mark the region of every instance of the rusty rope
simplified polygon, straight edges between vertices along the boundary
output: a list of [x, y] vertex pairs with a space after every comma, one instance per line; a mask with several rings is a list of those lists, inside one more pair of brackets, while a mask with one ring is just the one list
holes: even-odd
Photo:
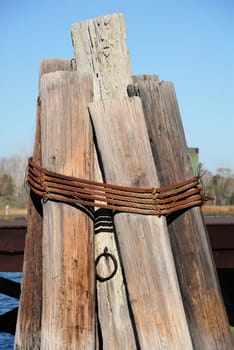
[[204, 196], [204, 189], [200, 185], [200, 177], [197, 176], [185, 181], [171, 185], [159, 188], [141, 188], [127, 187], [97, 182], [92, 181], [59, 174], [48, 170], [38, 165], [30, 157], [28, 165], [28, 172], [27, 181], [33, 192], [42, 197], [43, 201], [52, 200], [59, 201], [65, 203], [76, 204], [94, 207], [105, 208], [121, 212], [127, 212], [151, 215], [165, 215], [177, 211], [190, 208], [196, 206], [200, 206], [206, 201], [210, 199]]

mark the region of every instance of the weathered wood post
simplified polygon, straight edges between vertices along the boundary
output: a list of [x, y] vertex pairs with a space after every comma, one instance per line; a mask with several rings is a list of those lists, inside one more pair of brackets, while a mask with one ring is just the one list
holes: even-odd
[[[201, 214], [198, 208], [188, 211], [169, 225], [169, 236], [165, 217], [103, 211], [96, 211], [99, 220], [95, 244], [96, 255], [103, 253], [105, 246], [117, 257], [119, 269], [113, 279], [103, 284], [97, 282], [98, 316], [100, 327], [95, 328], [95, 281], [93, 223], [92, 219], [75, 205], [70, 206], [60, 202], [44, 201], [42, 206], [37, 197], [31, 193], [21, 301], [18, 318], [15, 349], [94, 349], [100, 346], [104, 349], [166, 349], [214, 349], [221, 350], [233, 348], [227, 320], [218, 285], [209, 245]], [[184, 180], [192, 176], [187, 147], [172, 83], [157, 82], [157, 77], [134, 77], [140, 97], [127, 98], [127, 86], [132, 83], [130, 61], [125, 41], [126, 37], [124, 18], [122, 14], [115, 14], [72, 25], [72, 35], [76, 56], [76, 61], [46, 59], [41, 66], [40, 95], [38, 107], [34, 160], [47, 169], [66, 175], [108, 182], [131, 187], [157, 187]], [[93, 170], [93, 137], [90, 116], [95, 130], [95, 144], [99, 160], [95, 160], [95, 176]], [[103, 229], [101, 214], [109, 225], [108, 229]], [[112, 267], [107, 260], [107, 270]], [[43, 212], [43, 235], [42, 230], [42, 208]]]
[[[190, 337], [185, 317], [172, 256], [165, 219], [164, 217], [148, 216], [126, 213], [117, 213], [114, 219], [117, 237], [130, 305], [136, 330], [137, 344], [141, 349], [192, 349]], [[158, 181], [157, 174], [155, 169], [140, 99], [136, 97], [132, 99], [107, 99], [90, 104], [89, 107], [94, 125], [99, 149], [101, 154], [106, 181], [111, 183], [135, 187], [158, 187]]]
[[[129, 101], [127, 97], [123, 100], [123, 96], [127, 96], [127, 85], [132, 81], [127, 70], [127, 79], [123, 79], [121, 73], [129, 67], [125, 46], [125, 26], [119, 26], [123, 21], [123, 15], [113, 15], [86, 22], [86, 26], [74, 25], [73, 30], [73, 42], [75, 49], [78, 70], [83, 69], [94, 74], [94, 93], [96, 102], [89, 106], [97, 139], [97, 143], [103, 164], [105, 181], [132, 186], [145, 186], [152, 185], [159, 186], [144, 122], [140, 99]], [[135, 330], [136, 346], [146, 349], [164, 348], [192, 348], [178, 287], [172, 256], [168, 239], [165, 219], [156, 217], [145, 217], [128, 214], [118, 214], [115, 218], [115, 224], [120, 248], [121, 260], [126, 282], [132, 322]], [[134, 150], [141, 149], [140, 156]], [[162, 272], [165, 268], [165, 273], [162, 279]], [[112, 97], [117, 98], [110, 100], [106, 97]], [[101, 294], [104, 301], [105, 295]], [[126, 235], [126, 240], [122, 238]]]
[[[43, 283], [41, 345], [41, 349], [95, 349], [95, 312], [93, 234], [92, 220], [84, 213], [76, 208], [65, 204], [48, 201], [43, 204]], [[88, 115], [87, 104], [92, 98], [92, 79], [86, 74], [82, 75], [76, 72], [54, 72], [42, 76], [40, 89], [41, 103], [41, 130], [42, 166], [48, 169], [59, 173], [88, 179], [92, 178], [92, 131]]]
[[[15, 339], [15, 349], [40, 349], [41, 329], [41, 313], [42, 291], [42, 254], [41, 250], [42, 238], [42, 210], [40, 200], [31, 190], [30, 193], [27, 222], [27, 231], [25, 239], [24, 259], [22, 280], [21, 287], [21, 293], [17, 321]], [[33, 157], [40, 165], [41, 160], [40, 147], [40, 103], [38, 98], [36, 129]]]
[[[19, 307], [15, 340], [15, 349], [40, 349], [41, 333], [41, 317], [42, 295], [42, 255], [41, 251], [42, 247], [42, 211], [41, 200], [31, 190], [29, 202], [27, 222], [27, 231], [25, 243], [23, 275], [22, 279], [20, 303]], [[46, 59], [41, 62], [40, 73], [40, 77], [44, 74], [58, 70], [74, 70], [73, 61], [58, 59]], [[39, 95], [37, 107], [37, 116], [35, 137], [33, 157], [35, 161], [40, 165], [41, 163], [41, 137], [40, 112], [41, 104]]]
[[[169, 226], [169, 235], [172, 247], [183, 300], [194, 348], [198, 350], [233, 349], [230, 330], [218, 283], [207, 233], [201, 212], [199, 208], [193, 208], [176, 219]], [[134, 77], [134, 82], [142, 100], [147, 126], [155, 163], [157, 167], [161, 185], [185, 180], [193, 176], [193, 174], [179, 109], [173, 84], [169, 82], [159, 81], [153, 75], [143, 77]]]
[[[117, 15], [105, 16], [78, 23], [72, 24], [72, 39], [75, 53], [77, 68], [78, 72], [87, 72], [93, 76], [93, 100], [97, 100], [109, 97], [118, 97], [127, 96], [126, 86], [132, 82], [131, 73], [131, 67], [128, 49], [126, 43], [126, 32], [125, 23], [123, 15], [115, 14]], [[128, 343], [129, 349], [135, 349], [136, 346], [133, 327], [131, 322], [126, 293], [125, 286], [121, 269], [119, 268], [114, 278], [104, 283], [97, 281], [98, 326], [98, 336], [102, 344], [103, 349], [124, 349]], [[113, 217], [111, 213], [106, 210], [96, 210], [95, 231], [95, 254], [97, 258], [104, 251], [105, 247], [116, 257], [119, 267], [120, 263], [113, 228]], [[112, 269], [112, 264], [102, 259], [98, 265], [99, 272], [105, 277]], [[103, 178], [98, 163], [96, 152], [95, 153], [94, 172], [95, 180], [103, 182]]]

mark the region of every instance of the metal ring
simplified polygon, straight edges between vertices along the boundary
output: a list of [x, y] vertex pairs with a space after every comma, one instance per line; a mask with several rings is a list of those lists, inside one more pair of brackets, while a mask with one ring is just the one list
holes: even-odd
[[[109, 280], [115, 275], [117, 271], [118, 265], [117, 261], [114, 255], [108, 252], [108, 248], [106, 247], [105, 247], [104, 252], [99, 255], [95, 260], [95, 261], [96, 279], [101, 282], [103, 282]], [[105, 257], [106, 259], [110, 258], [112, 260], [114, 267], [114, 269], [110, 275], [105, 277], [99, 275], [99, 273], [97, 271], [97, 266], [99, 262], [102, 257]]]

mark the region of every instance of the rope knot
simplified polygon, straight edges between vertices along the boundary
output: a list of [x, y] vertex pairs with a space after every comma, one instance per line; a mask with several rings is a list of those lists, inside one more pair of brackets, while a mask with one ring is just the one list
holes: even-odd
[[157, 196], [158, 198], [158, 193], [159, 193], [157, 188], [154, 188], [153, 191], [153, 198], [156, 210], [156, 214], [160, 217], [162, 215], [160, 205], [159, 207]]

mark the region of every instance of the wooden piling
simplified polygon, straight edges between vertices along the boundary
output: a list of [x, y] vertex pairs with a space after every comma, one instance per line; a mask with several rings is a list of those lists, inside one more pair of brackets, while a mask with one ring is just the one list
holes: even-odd
[[[28, 207], [27, 231], [25, 241], [24, 258], [20, 300], [18, 312], [15, 339], [15, 349], [40, 349], [41, 331], [41, 315], [42, 289], [42, 254], [41, 250], [42, 232], [42, 211], [40, 199], [31, 190]], [[41, 160], [40, 147], [40, 103], [38, 99], [37, 112], [36, 131], [33, 158], [40, 164]]]
[[[208, 236], [200, 208], [193, 208], [174, 220], [169, 226], [169, 235], [171, 243], [183, 300], [194, 348], [198, 350], [203, 349], [218, 350], [233, 349], [228, 321], [220, 292]], [[159, 81], [152, 76], [133, 77], [142, 101], [147, 126], [155, 163], [158, 169], [159, 179], [162, 186], [187, 179], [193, 176], [192, 168], [176, 96], [173, 84], [169, 82]]]
[[[21, 287], [21, 292], [19, 308], [17, 320], [17, 325], [15, 337], [15, 349], [36, 349], [34, 350], [40, 349], [41, 339], [41, 318], [42, 296], [42, 219], [42, 212], [41, 199], [30, 190], [30, 195], [28, 208], [27, 227], [27, 232], [25, 240], [24, 258], [23, 273]], [[41, 63], [40, 68], [39, 81], [42, 76], [47, 73], [54, 72], [58, 70], [74, 70], [74, 65], [73, 61], [61, 59], [44, 59]], [[41, 166], [41, 106], [40, 95], [37, 101], [37, 114], [33, 158]]]
[[[114, 218], [117, 238], [129, 301], [129, 305], [134, 323], [137, 346], [142, 349], [192, 349], [192, 346], [181, 299], [167, 230], [166, 222], [164, 217], [136, 215], [137, 214], [117, 213]], [[102, 160], [104, 175], [107, 182], [121, 185], [137, 187], [158, 187], [158, 180], [151, 151], [141, 103], [140, 99], [136, 97], [132, 99], [108, 99], [96, 101], [88, 105], [97, 138], [97, 144]]]
[[[42, 206], [38, 197], [31, 193], [26, 244], [22, 293], [17, 325], [15, 349], [113, 349], [195, 349], [224, 350], [233, 348], [226, 314], [224, 309], [205, 228], [200, 210], [196, 208], [177, 216], [162, 217], [112, 212], [100, 209], [94, 212], [90, 208], [44, 200]], [[41, 64], [40, 97], [38, 103], [36, 136], [33, 159], [47, 169], [66, 175], [134, 187], [157, 187], [185, 180], [193, 175], [173, 85], [166, 82], [159, 82], [156, 76], [131, 77], [131, 68], [126, 39], [125, 20], [121, 13], [79, 23], [72, 26], [72, 38], [77, 61], [47, 59]], [[97, 281], [97, 291], [95, 291], [95, 253], [97, 258], [107, 250], [117, 258], [117, 272], [112, 279], [104, 283]], [[112, 271], [113, 265], [109, 257], [100, 260], [97, 269], [104, 275]], [[90, 116], [95, 130], [95, 151]], [[93, 222], [96, 236], [94, 248]], [[134, 80], [138, 86], [132, 85]]]
[[78, 23], [73, 24], [71, 29], [72, 35], [72, 40], [74, 48], [78, 71], [91, 73], [93, 78], [94, 94], [94, 100], [103, 99], [109, 97], [118, 97], [127, 96], [126, 86], [132, 82], [131, 73], [131, 67], [128, 48], [126, 44], [126, 28], [124, 15], [120, 13], [104, 16]]
[[[77, 209], [83, 209], [49, 201], [43, 204], [43, 286], [41, 336], [41, 349], [95, 349], [95, 312], [93, 234], [92, 221], [86, 213]], [[86, 74], [81, 75], [76, 72], [55, 72], [42, 76], [40, 89], [41, 103], [41, 130], [42, 166], [59, 173], [88, 179], [92, 179], [92, 131], [88, 116], [87, 104], [92, 98], [92, 79]]]
[[[97, 100], [109, 97], [119, 97], [127, 96], [126, 86], [132, 82], [131, 73], [131, 67], [128, 49], [126, 43], [126, 33], [125, 20], [123, 14], [115, 14], [108, 16], [104, 16], [78, 23], [73, 24], [71, 31], [76, 60], [77, 68], [79, 72], [87, 72], [91, 74], [93, 78], [93, 100]], [[115, 239], [113, 219], [112, 212], [101, 209], [95, 212], [95, 256], [97, 257], [104, 252], [106, 246], [109, 252], [115, 256], [119, 267], [114, 277], [104, 283], [97, 281], [97, 315], [98, 327], [97, 338], [101, 344], [103, 350], [113, 350], [124, 349], [128, 343], [128, 348], [132, 350], [136, 348], [133, 325], [131, 321], [123, 276]], [[103, 276], [110, 274], [113, 268], [112, 263], [105, 259], [101, 259], [98, 265], [98, 272]], [[96, 181], [104, 181], [98, 162], [97, 152], [94, 152], [94, 177]]]

